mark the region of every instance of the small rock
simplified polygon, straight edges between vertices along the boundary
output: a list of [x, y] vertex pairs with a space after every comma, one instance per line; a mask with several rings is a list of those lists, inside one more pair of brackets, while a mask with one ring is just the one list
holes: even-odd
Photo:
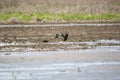
[[43, 40], [44, 43], [45, 41], [45, 43], [49, 41], [47, 40]]

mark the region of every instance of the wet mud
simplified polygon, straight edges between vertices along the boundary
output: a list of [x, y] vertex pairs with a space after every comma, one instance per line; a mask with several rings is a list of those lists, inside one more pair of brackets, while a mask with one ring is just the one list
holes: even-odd
[[[0, 51], [43, 51], [48, 50], [48, 51], [52, 50], [56, 50], [63, 49], [61, 50], [78, 49], [85, 49], [90, 47], [93, 48], [97, 46], [119, 46], [120, 44], [116, 43], [102, 43], [98, 40], [110, 40], [107, 42], [115, 40], [118, 41], [120, 40], [120, 26], [116, 25], [117, 26], [66, 26], [58, 27], [60, 26], [42, 27], [35, 26], [31, 27], [0, 27]], [[90, 45], [83, 42], [91, 42], [96, 44]], [[63, 36], [59, 36], [59, 38], [56, 38], [56, 34], [62, 35], [63, 34], [64, 34]], [[67, 37], [62, 37], [66, 35], [65, 34], [67, 34]]]

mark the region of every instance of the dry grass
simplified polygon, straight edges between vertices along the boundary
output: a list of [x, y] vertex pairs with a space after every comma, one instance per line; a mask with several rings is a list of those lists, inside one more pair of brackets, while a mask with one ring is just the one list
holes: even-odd
[[3, 22], [1, 23], [7, 22], [5, 21], [11, 22], [10, 20], [12, 19], [12, 23], [15, 23], [16, 23], [16, 21], [14, 22], [13, 19], [13, 18], [17, 18], [20, 20], [17, 20], [18, 24], [20, 22], [26, 22], [26, 23], [30, 22], [34, 23], [43, 22], [50, 22], [48, 21], [57, 22], [72, 21], [89, 20], [112, 20], [119, 21], [120, 19], [120, 0], [0, 0], [0, 23]]
[[30, 13], [34, 13], [38, 12], [42, 13], [46, 12], [51, 13], [88, 13], [93, 14], [108, 13], [120, 13], [120, 0], [0, 0], [0, 12], [17, 12]]

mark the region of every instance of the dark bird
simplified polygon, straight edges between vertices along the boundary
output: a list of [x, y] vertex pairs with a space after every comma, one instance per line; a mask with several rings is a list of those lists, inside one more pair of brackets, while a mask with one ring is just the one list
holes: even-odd
[[62, 33], [61, 34], [61, 35], [64, 39], [65, 35]]
[[68, 38], [68, 34], [67, 32], [64, 36], [63, 34], [63, 36], [65, 42]]
[[55, 38], [59, 38], [59, 35], [58, 32], [55, 36]]

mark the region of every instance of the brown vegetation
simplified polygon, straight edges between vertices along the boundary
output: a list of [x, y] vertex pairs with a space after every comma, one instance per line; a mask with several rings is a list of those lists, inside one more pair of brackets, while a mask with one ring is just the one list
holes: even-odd
[[0, 0], [0, 12], [16, 12], [31, 13], [39, 12], [42, 13], [46, 12], [53, 13], [96, 13], [94, 14], [103, 13], [109, 13], [111, 12], [116, 13], [120, 13], [120, 0]]

